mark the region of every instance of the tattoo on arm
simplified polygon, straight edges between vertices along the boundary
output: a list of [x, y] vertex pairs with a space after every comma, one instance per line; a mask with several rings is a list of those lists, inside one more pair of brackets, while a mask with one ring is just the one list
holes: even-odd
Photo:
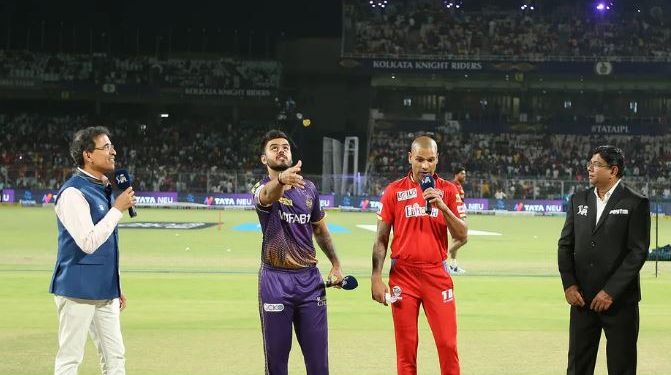
[[330, 233], [327, 229], [325, 222], [323, 221], [313, 226], [313, 232], [318, 245], [334, 266], [339, 263], [338, 257]]
[[390, 232], [391, 232], [391, 226], [382, 220], [378, 220], [377, 229], [377, 234], [376, 239], [373, 245], [372, 258], [372, 270], [373, 274], [380, 273], [382, 272], [383, 266], [386, 256]]

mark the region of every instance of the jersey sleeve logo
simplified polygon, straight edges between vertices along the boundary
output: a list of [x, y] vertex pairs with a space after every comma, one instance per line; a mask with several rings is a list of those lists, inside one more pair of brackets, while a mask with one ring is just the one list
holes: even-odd
[[253, 194], [256, 194], [258, 189], [261, 185], [261, 181], [259, 181], [255, 183], [251, 190], [252, 195]]
[[377, 213], [378, 217], [382, 215], [383, 207], [383, 203], [381, 202], [380, 201], [379, 206]]

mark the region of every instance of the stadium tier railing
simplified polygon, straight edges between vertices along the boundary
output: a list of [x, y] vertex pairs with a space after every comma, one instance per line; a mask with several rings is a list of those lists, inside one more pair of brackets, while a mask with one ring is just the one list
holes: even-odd
[[671, 56], [577, 56], [555, 55], [492, 55], [488, 54], [484, 55], [476, 54], [467, 55], [447, 54], [400, 54], [343, 52], [340, 56], [344, 59], [389, 59], [412, 60], [439, 60], [462, 61], [495, 61], [518, 62], [625, 62], [648, 63], [671, 62]]

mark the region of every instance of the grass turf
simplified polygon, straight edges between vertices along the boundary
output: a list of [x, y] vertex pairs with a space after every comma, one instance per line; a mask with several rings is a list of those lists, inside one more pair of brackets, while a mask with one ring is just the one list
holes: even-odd
[[[151, 230], [121, 229], [123, 287], [130, 305], [122, 315], [122, 326], [127, 352], [127, 370], [136, 374], [263, 374], [263, 355], [258, 315], [256, 275], [259, 261], [260, 233], [235, 231], [234, 226], [257, 221], [254, 211], [227, 211], [144, 209], [134, 221], [218, 222], [221, 214], [221, 225], [201, 230]], [[563, 374], [566, 361], [568, 314], [556, 268], [556, 242], [563, 218], [470, 216], [470, 229], [498, 232], [501, 236], [472, 236], [458, 258], [469, 274], [455, 278], [459, 328], [459, 347], [463, 374]], [[42, 374], [52, 372], [56, 343], [57, 320], [53, 299], [47, 291], [56, 252], [56, 230], [53, 209], [0, 206], [0, 299], [5, 307], [0, 315], [0, 374]], [[328, 290], [331, 374], [389, 374], [395, 372], [393, 329], [389, 309], [370, 300], [370, 254], [374, 234], [356, 225], [376, 223], [374, 214], [329, 212], [328, 222], [344, 227], [350, 232], [332, 234], [346, 273], [357, 275], [361, 286], [354, 291]], [[639, 339], [639, 374], [671, 374], [667, 348], [671, 346], [671, 302], [668, 298], [670, 262], [659, 263], [660, 277], [654, 278], [654, 263], [647, 263], [642, 272], [641, 332]], [[437, 354], [426, 321], [420, 312], [419, 374], [438, 374]], [[99, 374], [95, 351], [90, 343], [80, 374]], [[294, 341], [290, 364], [290, 373], [305, 373], [299, 347]], [[660, 244], [671, 243], [671, 221], [660, 220]], [[597, 374], [606, 374], [603, 347], [597, 365]], [[321, 272], [328, 273], [328, 261], [321, 257]]]

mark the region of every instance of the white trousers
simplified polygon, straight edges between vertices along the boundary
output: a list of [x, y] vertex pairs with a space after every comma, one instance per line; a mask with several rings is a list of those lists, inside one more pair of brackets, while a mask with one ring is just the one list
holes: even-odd
[[56, 295], [55, 300], [59, 321], [59, 330], [58, 334], [59, 348], [55, 361], [55, 375], [76, 375], [84, 356], [87, 334], [91, 337], [99, 353], [102, 375], [125, 375], [125, 351], [120, 328], [120, 304], [119, 299], [107, 300], [88, 300], [65, 297]]

